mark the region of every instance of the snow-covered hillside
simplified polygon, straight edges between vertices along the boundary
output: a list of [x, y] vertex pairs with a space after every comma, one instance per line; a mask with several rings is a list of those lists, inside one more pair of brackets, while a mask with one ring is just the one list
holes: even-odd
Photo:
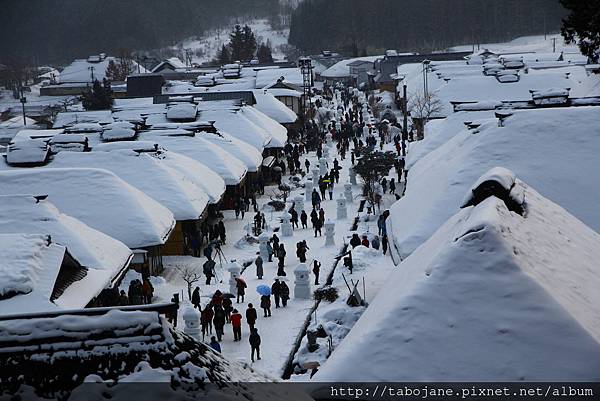
[[[229, 44], [229, 36], [231, 29], [217, 29], [209, 32], [199, 38], [188, 39], [179, 44], [174, 50], [179, 49], [190, 49], [193, 53], [192, 61], [199, 64], [209, 62], [215, 59], [222, 46]], [[270, 42], [274, 59], [281, 60], [285, 58], [281, 47], [288, 44], [289, 29], [278, 31], [273, 30], [267, 20], [262, 19], [245, 22], [250, 26], [256, 37], [258, 44]]]
[[[523, 203], [524, 215], [509, 211], [507, 204], [493, 195], [461, 210], [461, 203], [450, 197], [446, 206], [454, 214], [435, 234], [400, 265], [347, 337], [314, 378], [323, 381], [380, 381], [552, 381], [557, 380], [594, 381], [599, 379], [600, 365], [600, 274], [597, 261], [600, 256], [600, 236], [563, 209], [518, 179], [507, 197]], [[498, 177], [498, 170], [478, 182]]]

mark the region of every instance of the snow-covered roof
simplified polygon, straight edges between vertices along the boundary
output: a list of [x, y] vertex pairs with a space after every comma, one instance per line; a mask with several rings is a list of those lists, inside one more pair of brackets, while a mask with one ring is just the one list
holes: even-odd
[[114, 128], [105, 129], [101, 134], [102, 139], [105, 141], [109, 141], [130, 140], [136, 136], [136, 132], [133, 128], [117, 127], [112, 127]]
[[[194, 159], [177, 152], [168, 150], [161, 143], [168, 142], [157, 137], [155, 141], [149, 136], [142, 135], [140, 141], [125, 141], [113, 143], [99, 144], [94, 147], [94, 151], [110, 151], [128, 149], [140, 152], [147, 152], [159, 157], [164, 164], [177, 171], [206, 192], [209, 198], [209, 203], [217, 203], [222, 197], [225, 191], [225, 181], [215, 171], [204, 164]], [[180, 134], [190, 135], [189, 132], [181, 130], [163, 131], [157, 131], [165, 134], [170, 133], [174, 135]]]
[[251, 106], [243, 106], [240, 111], [241, 114], [257, 126], [263, 129], [266, 133], [270, 135], [271, 139], [265, 148], [282, 148], [286, 143], [288, 139], [287, 133], [287, 129], [282, 125], [256, 108]]
[[52, 128], [64, 128], [80, 123], [90, 123], [109, 124], [114, 122], [110, 110], [100, 110], [96, 111], [65, 112], [58, 113]]
[[163, 161], [160, 155], [152, 155], [144, 153], [139, 153], [129, 150], [116, 150], [112, 152], [87, 152], [83, 153], [67, 152], [62, 152], [56, 155], [50, 166], [54, 168], [61, 167], [65, 168], [80, 167], [96, 168], [109, 170], [128, 183], [168, 208], [173, 214], [176, 220], [194, 220], [199, 218], [203, 213], [209, 201], [208, 195], [199, 187], [179, 172]]
[[46, 139], [51, 138], [57, 135], [64, 133], [64, 129], [47, 129], [41, 130], [29, 129], [20, 130], [13, 138], [11, 142], [15, 142], [23, 140], [38, 139]]
[[378, 56], [360, 57], [340, 61], [327, 69], [321, 73], [321, 76], [327, 78], [343, 78], [350, 77], [350, 69], [349, 65], [355, 61], [363, 61], [374, 62], [378, 59], [384, 58], [382, 54]]
[[[103, 59], [99, 57], [94, 58], [99, 62], [89, 62], [88, 59], [77, 59], [63, 69], [58, 78], [61, 83], [90, 83], [93, 81], [91, 68], [93, 67], [93, 74], [94, 80], [102, 81], [106, 76], [106, 71], [110, 61], [114, 61], [115, 63], [119, 63], [119, 59], [112, 57], [107, 57]], [[130, 65], [132, 71], [137, 71], [139, 69], [142, 74], [147, 72], [144, 67], [131, 60]]]
[[[164, 130], [154, 130], [141, 133], [140, 139], [146, 141], [153, 141], [159, 144], [169, 151], [178, 153], [188, 157], [185, 159], [193, 159], [194, 164], [200, 163], [208, 167], [224, 180], [226, 185], [238, 185], [244, 178], [247, 172], [245, 164], [232, 154], [224, 150], [220, 147], [204, 139], [200, 136], [189, 137], [189, 134], [182, 131]], [[215, 190], [221, 191], [220, 182], [215, 182]], [[194, 174], [199, 176], [199, 178], [206, 179], [195, 172]]]
[[181, 102], [167, 106], [166, 117], [168, 120], [175, 121], [192, 121], [196, 119], [197, 113], [196, 104], [192, 103]]
[[176, 57], [172, 57], [163, 61], [153, 68], [151, 72], [156, 72], [161, 70], [165, 68], [166, 67], [173, 70], [186, 69], [186, 65], [178, 58]]
[[275, 98], [271, 93], [266, 93], [262, 90], [255, 90], [253, 91], [256, 101], [255, 108], [271, 118], [281, 124], [292, 124], [298, 119], [297, 115], [280, 101]]
[[347, 381], [354, 378], [364, 381], [474, 381], [596, 381], [600, 379], [600, 266], [600, 235], [521, 181], [516, 180], [524, 194], [527, 210], [525, 217], [508, 210], [504, 202], [493, 196], [476, 205], [459, 211], [456, 203], [448, 198], [446, 207], [456, 213], [419, 248], [399, 266], [342, 343], [314, 377], [321, 381]]
[[272, 84], [282, 77], [284, 77], [284, 81], [291, 84], [298, 86], [303, 86], [303, 77], [300, 68], [276, 68], [274, 69], [264, 69], [257, 71], [256, 76], [256, 82], [255, 86], [258, 90], [268, 86]]
[[35, 195], [48, 195], [48, 199], [62, 212], [78, 219], [89, 226], [125, 243], [130, 249], [159, 245], [165, 243], [175, 224], [174, 216], [167, 208], [107, 170], [83, 168], [47, 168], [12, 169], [7, 171], [0, 171], [0, 195], [31, 193]]
[[261, 152], [268, 145], [272, 138], [269, 132], [258, 126], [252, 121], [248, 119], [244, 113], [237, 110], [205, 110], [200, 113], [200, 118], [205, 121], [215, 121], [215, 126], [220, 130], [222, 130], [239, 139], [250, 144]]
[[25, 118], [25, 122], [22, 116], [16, 116], [6, 120], [0, 122], [0, 129], [14, 129], [22, 127], [35, 125], [38, 122], [28, 117]]
[[[85, 276], [69, 286], [61, 296], [54, 301], [56, 305], [63, 308], [81, 308], [108, 286], [123, 273], [129, 264], [132, 254], [128, 247], [115, 239], [88, 226], [75, 218], [63, 214], [48, 200], [39, 200], [30, 195], [9, 195], [0, 197], [0, 233], [9, 234], [35, 234], [50, 235], [53, 242], [64, 246], [80, 265], [87, 269]], [[37, 305], [24, 297], [17, 296], [1, 302], [2, 310], [9, 314], [45, 310], [51, 306], [46, 302]], [[40, 289], [45, 294], [54, 288], [54, 281], [44, 283], [52, 287]]]
[[201, 132], [196, 135], [218, 146], [244, 163], [249, 173], [250, 172], [258, 172], [263, 160], [262, 154], [255, 148], [249, 144], [234, 137], [225, 132], [222, 131], [216, 134], [208, 132]]
[[[392, 206], [392, 216], [390, 220], [393, 230], [393, 242], [402, 257], [407, 256], [435, 232], [438, 227], [451, 216], [452, 211], [447, 204], [459, 203], [470, 186], [479, 176], [494, 166], [503, 166], [510, 169], [523, 179], [536, 186], [540, 192], [563, 207], [594, 229], [600, 231], [600, 211], [595, 201], [600, 183], [600, 178], [595, 174], [580, 174], [597, 170], [597, 156], [600, 152], [600, 138], [597, 134], [597, 128], [600, 124], [600, 113], [597, 107], [576, 107], [533, 110], [518, 110], [505, 120], [500, 128], [496, 119], [480, 121], [481, 126], [475, 130], [459, 129], [460, 119], [451, 118], [438, 122], [435, 129], [427, 133], [424, 140], [412, 145], [407, 160], [410, 181], [405, 196]], [[471, 117], [472, 113], [463, 113], [463, 117]], [[486, 116], [487, 111], [477, 116]], [[473, 116], [474, 120], [482, 117]]]
[[49, 146], [44, 142], [40, 140], [21, 140], [17, 142], [9, 144], [6, 155], [6, 159], [7, 163], [14, 166], [27, 165], [41, 165], [47, 162], [49, 154]]
[[34, 234], [2, 234], [0, 236], [0, 275], [2, 279], [0, 283], [0, 298], [6, 298], [12, 295], [20, 297], [28, 294], [28, 299], [39, 298], [34, 303], [49, 304], [53, 288], [65, 254], [66, 248], [50, 241], [48, 235]]

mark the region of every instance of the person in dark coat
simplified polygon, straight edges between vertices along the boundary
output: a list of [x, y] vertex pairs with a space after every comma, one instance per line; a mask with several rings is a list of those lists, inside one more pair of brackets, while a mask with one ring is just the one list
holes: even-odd
[[307, 219], [308, 217], [305, 211], [306, 210], [302, 210], [300, 217], [302, 228], [305, 229], [307, 228]]
[[312, 204], [313, 208], [320, 208], [321, 201], [322, 199], [321, 195], [317, 192], [316, 188], [313, 188], [313, 191], [311, 195]]
[[322, 225], [321, 219], [317, 218], [316, 219], [313, 223], [314, 233], [314, 237], [317, 238], [317, 232], [319, 236], [322, 236]]
[[317, 285], [319, 285], [319, 277], [321, 264], [315, 259], [313, 263], [313, 273], [315, 276], [315, 280], [314, 284]]
[[391, 177], [389, 185], [390, 191], [391, 194], [395, 194], [396, 189], [396, 185], [395, 178]]
[[203, 264], [203, 272], [206, 277], [206, 285], [210, 285], [211, 280], [214, 275], [215, 271], [214, 270], [215, 263], [214, 261], [209, 259]]
[[222, 244], [225, 244], [226, 242], [226, 229], [223, 221], [222, 220], [218, 222], [219, 236]]
[[261, 338], [256, 328], [254, 328], [251, 333], [249, 337], [249, 341], [251, 348], [251, 359], [253, 363], [254, 361], [254, 355], [256, 351], [256, 354], [257, 360], [260, 360], [260, 350]]
[[369, 247], [369, 241], [367, 237], [368, 236], [363, 236], [363, 238], [361, 242], [362, 245], [366, 247]]
[[222, 305], [225, 313], [225, 319], [226, 323], [230, 323], [230, 316], [233, 309], [232, 302], [231, 298], [227, 297], [223, 297]]
[[194, 307], [195, 308], [199, 310], [201, 309], [200, 304], [200, 288], [197, 286], [192, 293], [191, 302]]
[[124, 290], [121, 290], [120, 293], [119, 297], [119, 301], [118, 301], [120, 306], [125, 306], [129, 305], [129, 299]]
[[237, 303], [240, 303], [240, 296], [242, 301], [242, 303], [244, 303], [245, 289], [247, 287], [246, 283], [242, 280], [240, 279], [236, 279], [237, 300]]
[[263, 310], [264, 314], [264, 317], [270, 317], [271, 315], [271, 300], [269, 295], [264, 295], [262, 296], [261, 297], [261, 302], [260, 306]]
[[292, 225], [293, 228], [297, 228], [299, 227], [298, 222], [299, 221], [298, 217], [298, 213], [293, 206], [289, 211], [289, 212], [291, 216], [290, 221]]
[[214, 314], [213, 321], [218, 340], [220, 342], [224, 333], [225, 317], [225, 313], [222, 307], [215, 304], [214, 309]]
[[277, 275], [280, 276], [286, 276], [286, 273], [284, 269], [286, 251], [283, 243], [279, 243], [279, 249], [277, 253], [278, 261], [278, 268]]
[[276, 278], [275, 281], [271, 287], [271, 292], [274, 297], [275, 301], [276, 308], [279, 308], [281, 292], [281, 288], [279, 279]]
[[354, 248], [355, 248], [360, 245], [361, 245], [361, 240], [357, 233], [353, 234], [351, 239], [350, 241], [350, 245]]
[[254, 328], [257, 318], [257, 312], [252, 303], [249, 303], [245, 313], [246, 317], [247, 324], [248, 324], [251, 332]]
[[322, 207], [319, 211], [319, 220], [321, 224], [322, 227], [325, 222], [325, 212], [323, 208]]
[[316, 209], [317, 208], [313, 208], [313, 210], [311, 212], [311, 222], [314, 228], [316, 223], [318, 219], [318, 213]]
[[262, 278], [264, 273], [263, 266], [263, 260], [261, 256], [259, 254], [255, 260], [256, 269], [256, 273], [257, 277], [260, 281]]
[[281, 295], [280, 293], [281, 298], [282, 306], [285, 307], [287, 306], [287, 302], [290, 298], [290, 290], [286, 283], [282, 280], [280, 283], [280, 289]]
[[214, 350], [220, 353], [221, 352], [221, 348], [219, 343], [215, 337], [213, 335], [211, 338], [210, 347]]

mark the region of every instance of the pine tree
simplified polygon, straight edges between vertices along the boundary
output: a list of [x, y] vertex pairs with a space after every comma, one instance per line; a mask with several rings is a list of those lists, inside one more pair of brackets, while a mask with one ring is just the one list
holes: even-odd
[[240, 61], [243, 59], [244, 51], [244, 33], [241, 26], [238, 23], [234, 28], [234, 29], [230, 34], [230, 40], [229, 47], [231, 50], [231, 61]]
[[257, 43], [256, 38], [250, 27], [246, 24], [243, 29], [243, 47], [242, 60], [249, 60], [253, 58], [255, 53], [257, 49]]
[[229, 49], [226, 45], [223, 45], [218, 55], [218, 62], [220, 65], [224, 65], [230, 63], [231, 61], [231, 57]]
[[267, 44], [261, 43], [261, 44], [258, 49], [257, 53], [257, 57], [260, 63], [271, 63], [273, 62], [272, 51], [268, 43]]
[[113, 103], [112, 92], [110, 86], [110, 82], [106, 79], [104, 79], [102, 84], [97, 80], [94, 81], [91, 91], [89, 88], [83, 95], [82, 102], [83, 107], [87, 110], [103, 110], [110, 109]]
[[600, 55], [600, 12], [598, 11], [599, 1], [561, 0], [561, 4], [571, 12], [567, 18], [563, 19], [563, 24], [561, 30], [562, 35], [568, 43], [573, 43], [577, 42], [582, 54], [586, 55], [592, 62], [598, 62]]

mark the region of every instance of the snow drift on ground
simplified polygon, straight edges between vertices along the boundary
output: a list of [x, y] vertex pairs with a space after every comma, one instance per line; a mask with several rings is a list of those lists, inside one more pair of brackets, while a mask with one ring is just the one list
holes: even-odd
[[[497, 121], [487, 122], [476, 130], [457, 130], [454, 136], [449, 132], [449, 140], [417, 161], [410, 169], [406, 195], [391, 208], [391, 217], [388, 221], [388, 228], [392, 235], [392, 249], [402, 258], [406, 257], [435, 232], [454, 212], [453, 206], [460, 202], [465, 192], [478, 177], [490, 168], [499, 165], [513, 170], [519, 177], [535, 186], [544, 196], [556, 202], [596, 231], [600, 231], [600, 211], [595, 200], [600, 186], [600, 177], [596, 174], [583, 174], [597, 170], [600, 150], [600, 138], [597, 132], [600, 125], [600, 111], [593, 107], [571, 108], [515, 111], [513, 116], [506, 119], [503, 127], [498, 127]], [[421, 146], [426, 146], [427, 136]]]
[[600, 235], [518, 179], [513, 190], [524, 194], [526, 210], [524, 217], [509, 210], [499, 198], [489, 197], [477, 205], [460, 210], [457, 202], [448, 201], [448, 208], [456, 212], [432, 237], [401, 264], [348, 336], [314, 378], [321, 381], [387, 381], [597, 381], [600, 377], [600, 280], [598, 261], [600, 257]]

